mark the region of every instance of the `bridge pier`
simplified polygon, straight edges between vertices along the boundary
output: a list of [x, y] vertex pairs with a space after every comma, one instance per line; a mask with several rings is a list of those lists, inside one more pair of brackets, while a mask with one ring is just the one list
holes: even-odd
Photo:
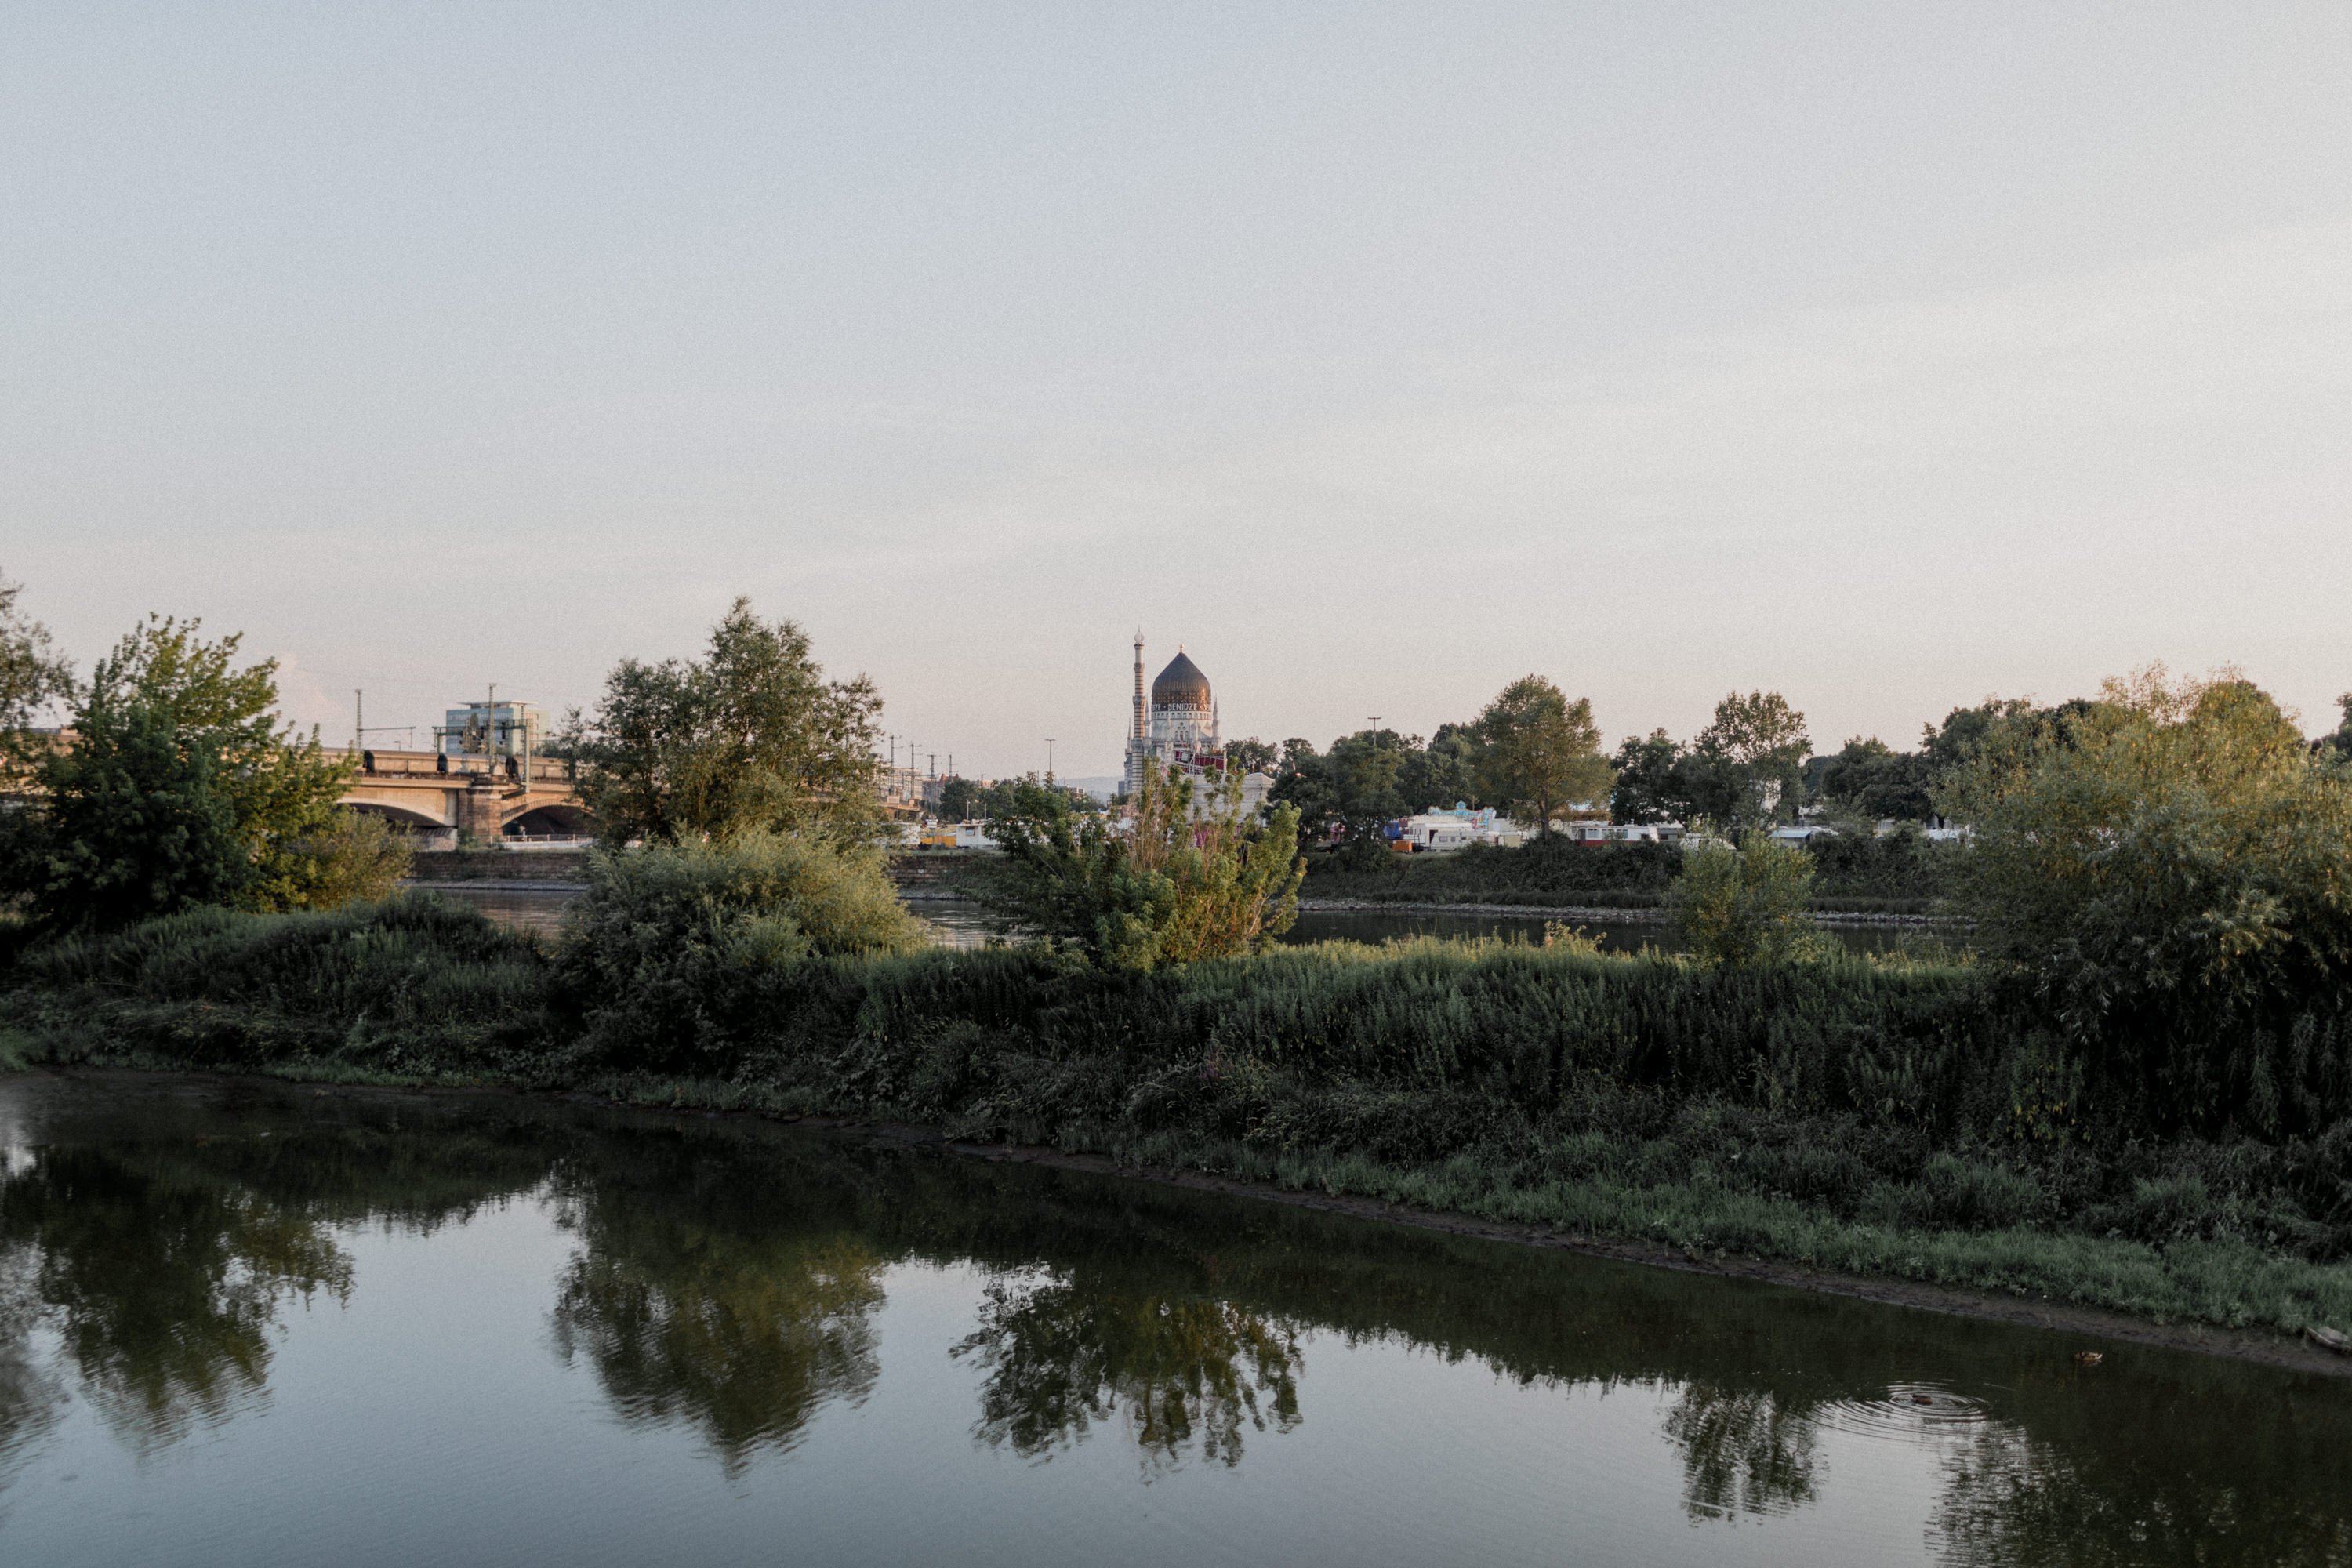
[[457, 798], [457, 826], [460, 833], [486, 842], [498, 843], [502, 836], [502, 793], [497, 781], [489, 773], [478, 773], [472, 776], [468, 786]]

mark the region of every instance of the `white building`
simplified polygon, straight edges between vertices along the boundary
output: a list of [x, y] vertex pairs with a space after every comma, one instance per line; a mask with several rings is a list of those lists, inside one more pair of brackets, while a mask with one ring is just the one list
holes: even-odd
[[1157, 757], [1163, 773], [1222, 772], [1217, 710], [1208, 679], [1181, 649], [1150, 685], [1148, 702], [1144, 683], [1143, 638], [1139, 630], [1135, 638], [1133, 713], [1125, 749], [1124, 791], [1131, 795], [1139, 790], [1147, 759]]

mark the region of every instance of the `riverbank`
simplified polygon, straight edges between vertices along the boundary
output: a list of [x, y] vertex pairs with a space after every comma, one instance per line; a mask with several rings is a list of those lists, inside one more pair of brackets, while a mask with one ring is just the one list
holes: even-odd
[[568, 1089], [530, 1089], [402, 1080], [362, 1083], [280, 1070], [257, 1074], [36, 1067], [14, 1070], [104, 1082], [307, 1084], [315, 1092], [362, 1100], [414, 1096], [457, 1101], [537, 1100], [614, 1108], [660, 1123], [695, 1123], [716, 1120], [782, 1125], [866, 1144], [934, 1150], [946, 1156], [995, 1164], [1034, 1165], [1476, 1239], [1777, 1286], [1891, 1306], [2044, 1331], [2063, 1340], [2063, 1352], [2130, 1346], [2187, 1352], [2338, 1379], [2352, 1379], [2352, 1358], [2322, 1347], [2306, 1335], [2157, 1321], [2063, 1301], [2033, 1300], [1928, 1282], [1851, 1274], [1766, 1258], [1717, 1255], [1643, 1241], [1485, 1218], [1339, 1193], [1248, 1181], [1194, 1169], [1130, 1163], [1100, 1153], [1071, 1152], [1047, 1146], [977, 1142], [950, 1136], [943, 1128], [754, 1110], [706, 1108], [679, 1094], [671, 1105]]
[[2352, 1326], [2352, 1215], [2341, 1212], [2352, 1124], [2269, 1141], [2148, 1135], [2050, 1078], [2044, 1043], [1997, 984], [1969, 965], [1848, 958], [1748, 973], [1497, 942], [1312, 946], [1139, 975], [1100, 972], [1027, 952], [926, 952], [891, 959], [745, 963], [718, 953], [629, 976], [587, 1001], [541, 944], [436, 900], [412, 900], [329, 916], [196, 915], [27, 957], [0, 1004], [0, 1054], [19, 1063], [252, 1071], [320, 1082], [477, 1085], [593, 1095], [630, 1103], [929, 1126], [961, 1143], [1029, 1148], [1683, 1256], [1925, 1288], [2239, 1330]]
[[[1524, 904], [1465, 901], [1438, 902], [1303, 898], [1297, 903], [1301, 911], [1429, 915], [1469, 915], [1622, 924], [1664, 924], [1669, 916], [1662, 905]], [[1895, 913], [1818, 908], [1810, 916], [1818, 925], [1847, 927], [1895, 927], [1964, 931], [1968, 922], [1929, 913]]]

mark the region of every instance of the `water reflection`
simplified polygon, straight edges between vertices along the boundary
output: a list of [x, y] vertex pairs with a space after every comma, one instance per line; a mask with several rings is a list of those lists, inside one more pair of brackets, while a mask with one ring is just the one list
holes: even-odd
[[33, 1258], [38, 1301], [55, 1314], [84, 1393], [122, 1433], [143, 1444], [168, 1442], [195, 1425], [221, 1422], [265, 1388], [272, 1329], [280, 1300], [323, 1291], [340, 1300], [351, 1289], [350, 1261], [323, 1227], [167, 1154], [130, 1161], [85, 1147], [50, 1151], [0, 1187], [0, 1241], [21, 1267]]
[[980, 1326], [950, 1353], [972, 1359], [986, 1373], [975, 1434], [982, 1441], [1034, 1459], [1086, 1439], [1095, 1423], [1119, 1420], [1149, 1468], [1172, 1466], [1191, 1453], [1230, 1468], [1241, 1461], [1246, 1431], [1291, 1431], [1300, 1423], [1297, 1381], [1302, 1370], [1297, 1326], [1218, 1300], [1162, 1298], [1091, 1288], [1078, 1279], [1050, 1275], [997, 1278], [986, 1287], [979, 1310]]
[[1768, 1388], [1729, 1389], [1705, 1383], [1685, 1386], [1664, 1423], [1664, 1433], [1680, 1447], [1683, 1460], [1685, 1510], [1694, 1519], [1769, 1515], [1812, 1502], [1818, 1498], [1817, 1427], [1810, 1409], [1787, 1405]]
[[[491, 1206], [521, 1205], [560, 1228], [537, 1363], [584, 1370], [602, 1405], [640, 1441], [686, 1433], [733, 1483], [761, 1466], [790, 1466], [898, 1379], [973, 1453], [1036, 1461], [1092, 1450], [1131, 1457], [1148, 1480], [1185, 1469], [1237, 1470], [1307, 1428], [1331, 1431], [1375, 1348], [1411, 1349], [1447, 1372], [1456, 1406], [1505, 1429], [1530, 1398], [1561, 1409], [1582, 1393], [1643, 1401], [1680, 1515], [1658, 1529], [1804, 1517], [1871, 1483], [1891, 1452], [1916, 1455], [1934, 1488], [1925, 1545], [1951, 1563], [2352, 1562], [2352, 1401], [2343, 1384], [2141, 1351], [2087, 1373], [2050, 1336], [1080, 1175], [719, 1122], [689, 1123], [510, 1100], [356, 1100], [275, 1090], [137, 1092], [120, 1080], [0, 1081], [0, 1096], [37, 1101], [0, 1190], [0, 1480], [53, 1440], [68, 1392], [93, 1402], [119, 1439], [142, 1453], [237, 1418], [268, 1391], [292, 1300], [352, 1300], [357, 1237], [387, 1227], [426, 1244]], [[880, 1324], [898, 1279], [964, 1292], [951, 1335], [886, 1346]], [[1441, 1439], [1408, 1423], [1378, 1433], [1381, 1447], [1415, 1453]], [[463, 1301], [438, 1326], [456, 1347], [467, 1329]]]
[[686, 1425], [697, 1430], [734, 1473], [759, 1449], [789, 1449], [819, 1407], [830, 1400], [859, 1401], [872, 1389], [879, 1370], [870, 1315], [882, 1302], [881, 1259], [858, 1237], [846, 1234], [753, 1237], [707, 1229], [674, 1230], [655, 1215], [594, 1205], [582, 1226], [583, 1245], [561, 1283], [552, 1321], [559, 1353], [587, 1358], [616, 1412], [630, 1422]]

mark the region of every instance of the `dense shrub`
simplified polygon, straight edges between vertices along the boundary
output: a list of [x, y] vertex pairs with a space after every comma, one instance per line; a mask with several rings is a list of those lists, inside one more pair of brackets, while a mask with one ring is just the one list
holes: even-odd
[[2352, 771], [2313, 752], [2270, 698], [2242, 679], [2168, 684], [2158, 670], [2107, 686], [2101, 702], [1998, 726], [1954, 778], [1948, 799], [1975, 826], [1975, 843], [1960, 862], [1959, 889], [1985, 952], [2032, 977], [2035, 1007], [2098, 1089], [2149, 1128], [2316, 1131], [2344, 1116], [2352, 1087]]
[[591, 1057], [623, 1056], [675, 1070], [701, 1034], [706, 1013], [725, 1011], [762, 976], [814, 957], [881, 954], [920, 947], [924, 930], [898, 900], [879, 851], [861, 844], [750, 831], [716, 845], [651, 846], [639, 852], [591, 855], [586, 890], [567, 908], [560, 947], [559, 990], [566, 1023], [578, 1030]]
[[1815, 866], [1803, 849], [1774, 841], [1766, 834], [1752, 830], [1743, 835], [1737, 849], [1717, 840], [1693, 845], [1684, 850], [1685, 870], [1669, 889], [1666, 901], [1670, 921], [1696, 963], [1734, 967], [1785, 963], [1809, 953], [1817, 939], [1809, 917]]

